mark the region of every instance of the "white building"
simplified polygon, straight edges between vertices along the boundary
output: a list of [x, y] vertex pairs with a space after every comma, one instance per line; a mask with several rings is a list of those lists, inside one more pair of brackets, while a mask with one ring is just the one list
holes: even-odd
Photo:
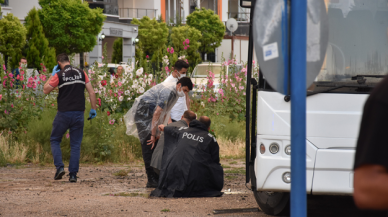
[[[234, 42], [234, 54], [237, 60], [246, 61], [247, 41], [248, 32], [249, 10], [239, 7], [239, 0], [83, 0], [89, 3], [90, 8], [103, 8], [103, 12], [107, 17], [100, 35], [103, 33], [106, 37], [101, 41], [98, 36], [96, 38], [97, 44], [92, 52], [81, 55], [76, 55], [76, 63], [83, 65], [84, 60], [91, 64], [95, 61], [101, 62], [102, 50], [102, 45], [107, 43], [108, 55], [107, 57], [110, 61], [113, 50], [113, 43], [116, 38], [121, 37], [124, 39], [123, 48], [123, 61], [134, 61], [135, 51], [134, 40], [138, 34], [136, 25], [130, 25], [131, 21], [135, 18], [139, 19], [145, 16], [158, 19], [161, 18], [168, 23], [175, 23], [178, 15], [184, 24], [187, 16], [197, 8], [204, 7], [208, 9], [212, 9], [220, 18], [225, 23], [230, 17], [235, 18], [239, 23], [239, 28], [233, 35], [240, 35]], [[40, 8], [38, 0], [5, 0], [2, 9], [3, 14], [12, 13], [22, 21], [24, 21], [26, 15], [33, 7]], [[215, 54], [208, 54], [208, 59], [219, 62], [221, 59], [221, 52], [225, 58], [230, 57], [232, 49], [230, 37], [226, 36], [221, 46], [216, 50]]]

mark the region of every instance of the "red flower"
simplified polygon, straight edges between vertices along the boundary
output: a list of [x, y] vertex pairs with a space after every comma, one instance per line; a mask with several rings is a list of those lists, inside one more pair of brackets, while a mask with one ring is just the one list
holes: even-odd
[[102, 80], [101, 83], [102, 86], [106, 86], [107, 85], [107, 81], [106, 80]]
[[109, 117], [111, 113], [108, 111], [107, 110], [107, 114]]

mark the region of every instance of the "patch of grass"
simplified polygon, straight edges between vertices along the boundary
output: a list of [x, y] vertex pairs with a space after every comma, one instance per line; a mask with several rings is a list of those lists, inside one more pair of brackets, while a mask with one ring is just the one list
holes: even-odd
[[161, 212], [170, 212], [170, 210], [168, 209], [165, 209], [161, 210]]
[[235, 169], [226, 170], [225, 173], [234, 174], [246, 174], [245, 168], [233, 168]]
[[127, 170], [120, 170], [117, 172], [112, 174], [115, 176], [123, 177], [127, 176], [127, 174], [131, 171]]
[[233, 161], [228, 164], [237, 164], [237, 161]]
[[228, 180], [236, 179], [238, 177], [234, 176], [226, 176], [224, 177]]
[[225, 165], [221, 165], [224, 169], [231, 168], [231, 166]]

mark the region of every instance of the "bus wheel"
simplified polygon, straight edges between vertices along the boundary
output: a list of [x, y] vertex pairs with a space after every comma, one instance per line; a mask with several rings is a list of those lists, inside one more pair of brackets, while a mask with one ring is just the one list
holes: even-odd
[[290, 194], [287, 192], [278, 192], [260, 191], [256, 191], [254, 188], [254, 196], [261, 210], [265, 213], [269, 215], [287, 215], [289, 214], [290, 206], [289, 200]]

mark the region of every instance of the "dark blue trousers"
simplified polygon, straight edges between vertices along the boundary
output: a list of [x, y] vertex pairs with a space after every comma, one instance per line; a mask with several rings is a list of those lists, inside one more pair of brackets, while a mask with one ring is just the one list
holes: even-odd
[[53, 123], [53, 126], [50, 140], [51, 144], [51, 149], [54, 160], [54, 164], [57, 169], [65, 167], [62, 161], [62, 154], [60, 146], [61, 141], [66, 131], [70, 128], [70, 146], [71, 150], [70, 155], [69, 169], [69, 173], [77, 174], [79, 168], [79, 164], [81, 145], [82, 140], [83, 136], [84, 118], [84, 111], [76, 111], [60, 112], [58, 111]]

